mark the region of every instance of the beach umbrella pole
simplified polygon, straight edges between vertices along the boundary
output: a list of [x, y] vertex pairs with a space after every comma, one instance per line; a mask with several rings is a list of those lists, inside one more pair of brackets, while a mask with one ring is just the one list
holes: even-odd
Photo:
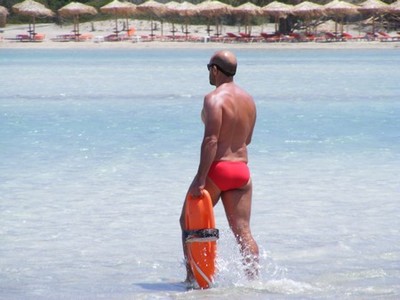
[[212, 32], [211, 27], [210, 22], [212, 21], [207, 18], [208, 22], [207, 23], [207, 29], [206, 30], [209, 36], [211, 36], [211, 30]]
[[75, 37], [75, 41], [76, 40], [77, 26], [77, 18], [75, 15], [73, 18], [73, 25], [74, 23], [73, 29], [73, 33]]
[[115, 18], [116, 26], [115, 31], [117, 39], [118, 37], [118, 32], [119, 34], [118, 29], [118, 19], [117, 14]]
[[32, 30], [31, 31], [30, 35], [30, 39], [34, 39], [35, 35], [35, 16], [33, 16]]
[[375, 14], [373, 14], [372, 23], [372, 37], [374, 41], [375, 39]]
[[188, 28], [188, 19], [186, 16], [185, 21], [185, 35], [187, 41], [188, 39], [188, 33], [189, 35]]
[[336, 35], [338, 31], [337, 28], [338, 24], [338, 20], [339, 19], [335, 18], [335, 33]]
[[343, 36], [344, 28], [344, 16], [342, 16], [341, 19], [341, 33]]
[[153, 20], [151, 17], [151, 40], [155, 39], [154, 38], [153, 29]]
[[29, 22], [29, 27], [28, 32], [31, 39], [32, 29], [32, 22]]
[[75, 23], [74, 29], [75, 33], [75, 41], [78, 41], [79, 39], [79, 15], [76, 15], [75, 19], [74, 17]]

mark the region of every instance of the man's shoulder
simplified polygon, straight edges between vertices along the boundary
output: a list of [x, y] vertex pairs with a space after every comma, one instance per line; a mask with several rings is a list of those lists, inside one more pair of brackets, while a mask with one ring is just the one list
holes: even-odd
[[218, 99], [220, 99], [224, 97], [224, 95], [229, 91], [223, 88], [219, 87], [217, 88], [205, 95], [205, 100], [208, 101], [214, 101]]

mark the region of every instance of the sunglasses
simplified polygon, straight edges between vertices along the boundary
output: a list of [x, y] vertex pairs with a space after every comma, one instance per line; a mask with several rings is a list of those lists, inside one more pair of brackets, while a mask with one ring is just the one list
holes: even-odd
[[209, 72], [214, 65], [219, 71], [220, 71], [224, 74], [229, 77], [233, 76], [236, 74], [232, 74], [224, 70], [219, 66], [217, 64], [209, 63], [208, 62], [207, 67], [207, 68]]

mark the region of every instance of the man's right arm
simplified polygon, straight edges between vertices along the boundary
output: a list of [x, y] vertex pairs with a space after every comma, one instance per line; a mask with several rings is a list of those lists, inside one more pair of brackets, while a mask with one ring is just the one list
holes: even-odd
[[198, 170], [193, 184], [197, 186], [191, 186], [191, 193], [195, 196], [201, 191], [198, 191], [204, 187], [207, 175], [212, 163], [214, 160], [217, 152], [220, 130], [222, 122], [222, 108], [217, 99], [213, 96], [207, 95], [204, 100], [204, 105], [203, 110], [204, 114], [204, 122], [205, 126], [204, 135], [202, 143], [201, 148], [200, 160]]
[[200, 178], [205, 179], [208, 173], [209, 169], [211, 165], [214, 160], [217, 150], [220, 131], [222, 123], [222, 108], [217, 99], [213, 96], [207, 95], [204, 100], [204, 125], [205, 123], [204, 135], [201, 148], [201, 154], [199, 167], [198, 174]]

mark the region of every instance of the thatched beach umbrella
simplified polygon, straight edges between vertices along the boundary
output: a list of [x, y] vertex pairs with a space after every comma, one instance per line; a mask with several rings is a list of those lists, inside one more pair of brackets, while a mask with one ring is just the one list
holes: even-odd
[[397, 0], [397, 1], [389, 5], [388, 12], [394, 15], [400, 15], [400, 0]]
[[174, 11], [181, 16], [186, 17], [191, 17], [197, 14], [199, 11], [198, 7], [196, 5], [186, 1], [179, 3], [172, 8], [173, 12]]
[[[355, 5], [344, 1], [338, 0], [334, 0], [324, 5], [326, 13], [326, 15], [331, 16], [337, 18], [341, 18], [342, 22], [341, 33], [343, 33], [343, 20], [345, 16], [355, 15], [359, 13], [358, 8], [359, 7]], [[335, 32], [337, 32], [337, 20], [335, 20]]]
[[304, 18], [306, 21], [306, 31], [308, 31], [309, 23], [312, 17], [313, 18], [317, 18], [323, 16], [325, 11], [324, 7], [318, 4], [307, 1], [306, 1], [294, 6], [292, 10], [292, 14]]
[[[395, 15], [400, 15], [400, 0], [396, 0], [398, 1], [392, 3], [392, 4], [389, 5], [388, 9], [388, 13]], [[397, 19], [397, 16], [396, 17]], [[389, 31], [389, 28], [388, 29]]]
[[169, 1], [171, 2], [167, 2], [165, 5], [167, 11], [165, 14], [171, 17], [172, 22], [172, 30], [173, 38], [175, 38], [175, 31], [176, 33], [175, 26], [175, 17], [179, 15], [175, 8], [180, 5], [180, 3], [175, 1]]
[[49, 9], [42, 4], [34, 1], [32, 0], [26, 0], [17, 4], [16, 4], [12, 7], [14, 12], [21, 15], [30, 16], [32, 21], [29, 25], [29, 32], [31, 40], [35, 35], [35, 21], [36, 17], [47, 16], [45, 17], [50, 17], [54, 15], [54, 13]]
[[[216, 33], [217, 37], [220, 33], [219, 32], [219, 17], [229, 14], [231, 10], [233, 7], [229, 5], [216, 0], [206, 0], [206, 1], [199, 3], [197, 6], [199, 10], [199, 14], [203, 16], [208, 18], [210, 20], [215, 17], [216, 23], [216, 27], [217, 31]], [[208, 34], [211, 31], [210, 26], [211, 25], [207, 24], [207, 30]]]
[[141, 4], [137, 5], [137, 10], [143, 13], [147, 13], [148, 14], [153, 15], [160, 18], [164, 16], [167, 11], [167, 7], [163, 4], [159, 2], [153, 0], [149, 0]]
[[76, 2], [71, 2], [58, 10], [61, 16], [66, 17], [73, 17], [74, 23], [74, 27], [75, 39], [79, 41], [79, 16], [81, 15], [88, 14], [93, 15], [97, 14], [97, 10], [93, 7], [88, 5]]
[[181, 3], [177, 2], [178, 1], [168, 1], [170, 2], [166, 2], [165, 5], [166, 9], [168, 10], [172, 10]]
[[243, 18], [244, 19], [245, 27], [245, 34], [251, 34], [251, 30], [248, 29], [250, 21], [250, 18], [255, 16], [259, 16], [263, 13], [262, 12], [260, 7], [250, 2], [247, 2], [237, 7], [232, 7], [231, 11], [232, 14]]
[[379, 0], [367, 0], [359, 4], [359, 6], [358, 10], [362, 13], [368, 14], [372, 14], [372, 35], [375, 36], [375, 17], [379, 16], [384, 13], [388, 12], [389, 8], [389, 5]]
[[232, 6], [216, 0], [207, 0], [198, 4], [197, 6], [201, 14], [205, 15], [206, 16], [219, 16], [224, 14], [228, 14], [231, 10]]
[[[163, 4], [159, 2], [153, 0], [149, 0], [139, 5], [137, 5], [137, 9], [140, 13], [149, 15], [151, 19], [151, 37], [153, 40], [154, 36], [153, 19], [155, 17], [161, 19], [161, 23], [162, 21], [162, 17], [164, 17], [168, 12], [168, 11], [167, 7]], [[163, 35], [163, 28], [161, 31], [161, 35]]]
[[247, 2], [237, 7], [233, 7], [231, 10], [231, 13], [236, 14], [242, 14], [246, 15], [255, 16], [261, 15], [262, 12], [260, 7], [250, 2]]
[[358, 10], [359, 6], [344, 1], [338, 0], [334, 0], [324, 5], [327, 15], [354, 15], [359, 13]]
[[315, 17], [319, 17], [324, 15], [324, 7], [318, 4], [312, 2], [306, 1], [294, 6], [292, 10], [292, 13], [297, 16], [304, 17], [310, 17], [308, 16]]
[[373, 12], [383, 13], [388, 11], [388, 4], [379, 0], [367, 0], [359, 4], [359, 8], [358, 9], [363, 12], [370, 12], [375, 13]]
[[2, 6], [0, 6], [0, 15], [3, 16], [7, 16], [9, 14], [7, 8], [6, 8]]
[[133, 4], [129, 2], [122, 2], [118, 0], [113, 0], [113, 1], [101, 7], [100, 10], [105, 13], [114, 15], [115, 17], [115, 22], [116, 24], [115, 31], [117, 38], [119, 33], [118, 26], [118, 16], [121, 16], [126, 18], [126, 29], [127, 33], [129, 31], [129, 27], [128, 20], [129, 16], [134, 14], [136, 10], [136, 5]]
[[263, 15], [271, 16], [275, 18], [275, 32], [278, 32], [278, 27], [279, 19], [282, 18], [287, 18], [293, 8], [293, 5], [291, 5], [283, 3], [276, 1], [274, 1], [261, 8], [262, 12], [265, 14]]
[[178, 15], [184, 18], [185, 22], [185, 31], [186, 39], [188, 38], [188, 34], [189, 34], [188, 30], [188, 26], [189, 18], [195, 16], [199, 11], [197, 6], [189, 2], [185, 1], [181, 3], [180, 3], [171, 9], [173, 11]]
[[400, 13], [400, 0], [397, 0], [397, 1], [389, 5], [389, 12], [397, 14]]
[[400, 0], [397, 0], [397, 1], [389, 5], [389, 12], [394, 13], [400, 13]]
[[0, 27], [4, 27], [6, 24], [6, 18], [9, 13], [8, 12], [8, 11], [5, 7], [1, 6], [0, 7]]

